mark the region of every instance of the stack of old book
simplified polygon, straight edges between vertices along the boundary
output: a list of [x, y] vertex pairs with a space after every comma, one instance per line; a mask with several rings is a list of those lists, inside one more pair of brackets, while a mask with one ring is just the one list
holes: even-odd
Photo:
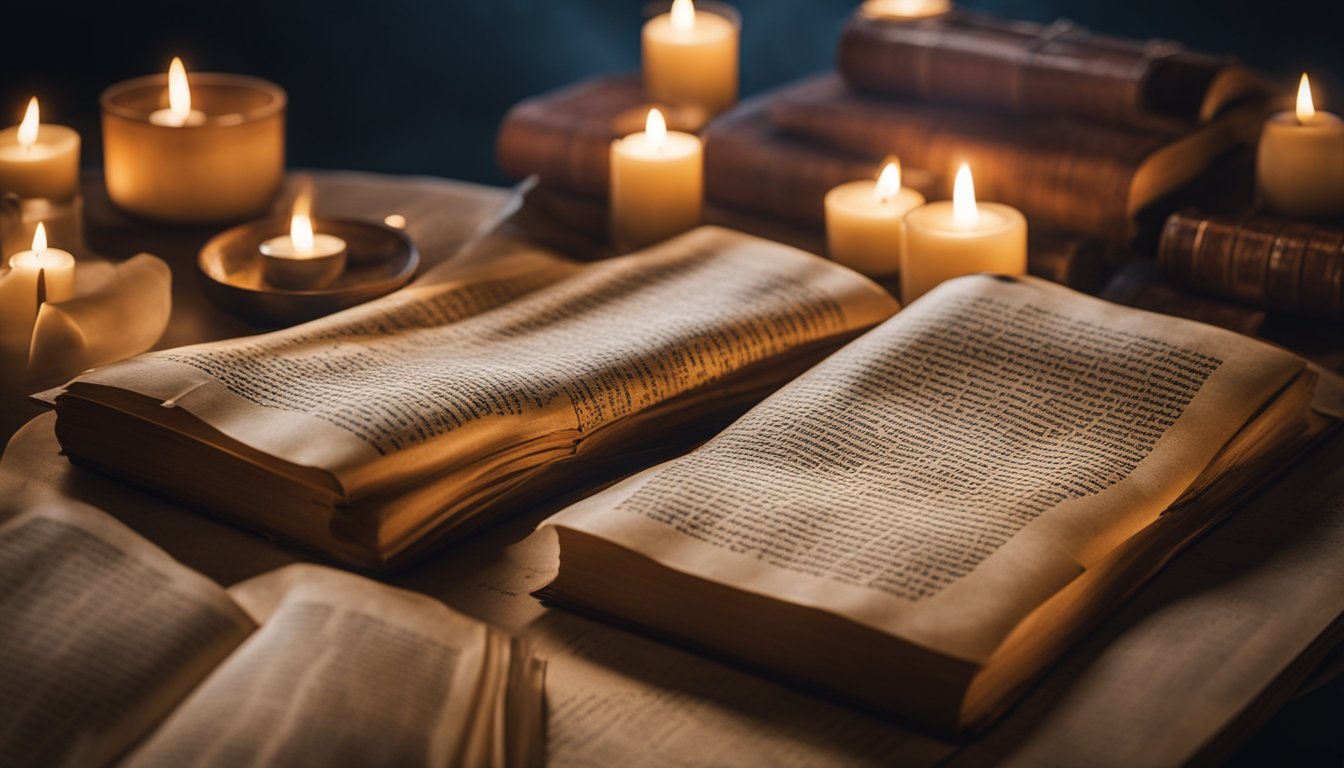
[[[1252, 138], [1266, 111], [1262, 81], [1230, 58], [1195, 52], [1166, 41], [1133, 41], [1098, 35], [1064, 22], [1044, 26], [956, 10], [924, 19], [877, 18], [858, 10], [846, 25], [839, 42], [838, 73], [821, 74], [762, 95], [713, 120], [704, 130], [706, 191], [711, 219], [736, 223], [740, 214], [816, 233], [821, 229], [825, 191], [841, 183], [873, 176], [892, 155], [903, 161], [906, 183], [934, 199], [949, 197], [953, 170], [963, 161], [973, 167], [978, 196], [1020, 208], [1030, 221], [1034, 253], [1047, 244], [1065, 258], [1033, 258], [1033, 272], [1077, 285], [1069, 271], [1082, 238], [1124, 250], [1140, 233], [1140, 214], [1159, 225], [1166, 213], [1190, 199], [1179, 196], [1221, 159]], [[612, 140], [636, 129], [649, 105], [637, 77], [599, 78], [519, 104], [505, 119], [497, 141], [500, 166], [513, 177], [538, 174], [542, 187], [531, 204], [574, 227], [601, 234], [607, 184], [607, 147]]]

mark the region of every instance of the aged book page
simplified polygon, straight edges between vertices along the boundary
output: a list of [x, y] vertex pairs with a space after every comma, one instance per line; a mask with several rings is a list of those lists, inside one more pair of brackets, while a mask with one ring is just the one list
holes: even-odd
[[[530, 594], [553, 578], [558, 551], [550, 531], [542, 531], [501, 551], [491, 565], [463, 570], [460, 562], [442, 562], [413, 577], [456, 609], [527, 637], [547, 660], [547, 680], [549, 765], [559, 768], [604, 765], [632, 767], [721, 768], [769, 765], [790, 768], [817, 766], [934, 766], [955, 752], [956, 746], [836, 703], [815, 697], [661, 642], [565, 612], [546, 608]], [[478, 556], [502, 525], [473, 540], [472, 556]]]
[[182, 565], [104, 513], [69, 501], [51, 501], [10, 519], [0, 527], [0, 685], [0, 764], [8, 766], [101, 765], [110, 761], [139, 739], [256, 628], [254, 622], [217, 585]]
[[[1344, 615], [1344, 437], [1336, 436], [1267, 492], [1177, 558], [1094, 636], [1073, 652], [1020, 706], [984, 737], [961, 751], [951, 765], [961, 768], [984, 765], [1039, 766], [1092, 766], [1177, 765], [1220, 761], [1222, 754], [1205, 752], [1213, 741], [1264, 695], [1289, 664]], [[1253, 718], [1230, 740], [1247, 735], [1261, 721]]]
[[329, 569], [295, 565], [237, 585], [229, 591], [262, 625], [127, 759], [130, 766], [225, 765], [449, 765], [463, 746], [466, 713], [473, 713], [485, 659], [488, 629], [428, 598], [385, 587], [362, 578]]
[[1217, 329], [1117, 307], [1039, 280], [974, 276], [951, 281], [779, 391], [705, 446], [575, 505], [548, 522], [605, 538], [680, 571], [764, 595], [830, 611], [956, 658], [982, 663], [1021, 618], [1168, 508], [1256, 411], [1303, 371], [1305, 363], [1290, 353]]
[[331, 471], [347, 500], [402, 486], [447, 467], [555, 434], [561, 446], [601, 427], [806, 344], [876, 324], [896, 310], [890, 296], [864, 278], [808, 254], [726, 230], [705, 227], [634, 256], [579, 267], [518, 243], [513, 257], [417, 285], [384, 300], [299, 327], [259, 337], [156, 353], [91, 373], [69, 386], [105, 385], [140, 393], [189, 411], [228, 436], [286, 461]]

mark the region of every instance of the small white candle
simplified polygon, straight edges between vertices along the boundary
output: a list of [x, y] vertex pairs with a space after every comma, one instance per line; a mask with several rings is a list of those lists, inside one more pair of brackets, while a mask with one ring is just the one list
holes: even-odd
[[831, 259], [872, 277], [889, 276], [899, 272], [903, 221], [908, 212], [926, 202], [919, 192], [901, 187], [900, 163], [892, 162], [885, 165], [876, 180], [863, 180], [845, 183], [830, 190], [824, 198], [825, 218], [828, 252]]
[[310, 200], [306, 193], [297, 198], [291, 219], [290, 234], [268, 239], [261, 244], [260, 251], [263, 258], [263, 273], [267, 281], [276, 287], [298, 290], [321, 288], [333, 283], [344, 271], [347, 255], [347, 244], [342, 238], [332, 235], [314, 232], [310, 211]]
[[157, 110], [149, 114], [148, 120], [151, 124], [169, 127], [189, 127], [202, 125], [207, 121], [204, 112], [192, 109], [190, 88], [184, 65], [180, 57], [174, 57], [170, 65], [168, 79], [168, 92], [169, 108]]
[[25, 353], [27, 349], [27, 341], [31, 336], [39, 304], [39, 291], [46, 302], [59, 302], [74, 298], [75, 259], [68, 251], [48, 247], [44, 224], [39, 223], [34, 235], [31, 249], [18, 252], [9, 259], [10, 272], [4, 276], [4, 306], [0, 308], [0, 321], [3, 325], [3, 336], [7, 339], [19, 339]]
[[1344, 216], [1344, 121], [1332, 113], [1316, 111], [1308, 78], [1304, 72], [1300, 80], [1295, 112], [1279, 112], [1268, 119], [1261, 134], [1257, 156], [1257, 184], [1262, 201], [1270, 208], [1285, 215], [1308, 218], [1328, 218]]
[[652, 244], [699, 225], [702, 219], [703, 193], [703, 152], [701, 140], [695, 135], [667, 130], [664, 117], [658, 109], [651, 109], [647, 118], [645, 130], [614, 141], [610, 150], [611, 231], [613, 243], [621, 250], [630, 250]]
[[909, 304], [944, 281], [958, 276], [983, 272], [1014, 275], [1025, 274], [1027, 262], [1027, 221], [1020, 212], [1008, 206], [994, 203], [976, 203], [970, 168], [963, 163], [955, 179], [953, 200], [933, 203], [912, 210], [905, 218], [901, 276], [902, 304]]
[[644, 25], [642, 39], [643, 70], [646, 93], [651, 100], [668, 104], [701, 107], [710, 117], [733, 105], [738, 96], [739, 30], [733, 21], [715, 13], [697, 12], [691, 0], [674, 0], [670, 13], [658, 15]]
[[40, 124], [38, 99], [34, 96], [30, 101], [20, 124], [0, 132], [0, 193], [12, 193], [21, 198], [33, 198], [63, 201], [73, 198], [78, 193], [80, 138], [78, 133], [66, 126]]

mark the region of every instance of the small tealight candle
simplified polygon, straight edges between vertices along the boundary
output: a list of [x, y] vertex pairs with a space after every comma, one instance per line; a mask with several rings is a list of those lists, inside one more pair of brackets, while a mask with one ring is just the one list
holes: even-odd
[[906, 20], [926, 18], [944, 14], [951, 10], [952, 4], [950, 0], [866, 0], [861, 7], [862, 13], [871, 17], [900, 20]]
[[19, 197], [63, 201], [73, 198], [78, 193], [80, 140], [78, 133], [68, 127], [40, 123], [38, 99], [34, 96], [30, 101], [20, 124], [0, 132], [0, 194], [13, 194]]
[[699, 225], [702, 219], [703, 191], [703, 152], [701, 140], [695, 135], [667, 130], [664, 116], [657, 108], [651, 109], [646, 120], [646, 129], [613, 142], [610, 151], [611, 233], [613, 242], [620, 250], [630, 250], [652, 244]]
[[174, 57], [170, 64], [168, 79], [168, 90], [169, 108], [157, 110], [149, 114], [148, 119], [151, 124], [170, 127], [199, 126], [206, 122], [205, 113], [191, 108], [191, 96], [189, 83], [184, 65], [180, 57]]
[[697, 12], [691, 0], [674, 0], [669, 13], [658, 15], [645, 24], [642, 37], [643, 73], [646, 92], [651, 100], [668, 104], [695, 106], [704, 109], [711, 117], [736, 103], [738, 93], [739, 45], [739, 28], [734, 21], [712, 12]]
[[9, 259], [10, 272], [5, 278], [5, 306], [0, 308], [5, 337], [30, 338], [40, 301], [59, 302], [74, 298], [75, 259], [69, 252], [48, 246], [44, 224], [39, 223], [34, 234], [31, 249], [18, 252]]
[[925, 203], [925, 199], [918, 191], [902, 188], [899, 162], [890, 162], [883, 167], [876, 181], [864, 180], [845, 183], [830, 190], [824, 198], [825, 217], [828, 251], [831, 259], [872, 277], [885, 277], [899, 272], [903, 221], [909, 211]]
[[1027, 221], [1020, 212], [1008, 206], [994, 203], [976, 203], [970, 168], [963, 163], [958, 171], [954, 184], [953, 200], [933, 203], [912, 210], [905, 219], [901, 275], [902, 303], [907, 305], [944, 281], [954, 277], [982, 272], [1013, 275], [1025, 275], [1027, 263]]
[[1336, 115], [1315, 110], [1308, 77], [1304, 72], [1300, 80], [1295, 111], [1278, 113], [1270, 117], [1265, 124], [1260, 138], [1257, 156], [1257, 183], [1262, 201], [1270, 208], [1285, 215], [1308, 218], [1328, 218], [1344, 216], [1344, 121]]
[[262, 243], [259, 250], [263, 258], [263, 274], [267, 282], [276, 287], [293, 290], [308, 290], [326, 287], [340, 277], [345, 267], [347, 256], [347, 244], [343, 239], [333, 235], [314, 232], [310, 211], [310, 200], [306, 194], [298, 197], [291, 217], [290, 234], [271, 238]]

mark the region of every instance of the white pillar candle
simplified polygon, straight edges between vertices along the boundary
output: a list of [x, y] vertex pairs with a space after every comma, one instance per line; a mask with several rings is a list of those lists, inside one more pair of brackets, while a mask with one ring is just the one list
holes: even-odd
[[642, 37], [643, 69], [646, 92], [651, 100], [668, 104], [701, 107], [711, 116], [735, 104], [738, 95], [739, 31], [734, 21], [712, 12], [696, 11], [691, 0], [674, 0], [670, 13], [658, 15], [645, 24]]
[[963, 163], [955, 179], [953, 200], [929, 204], [912, 210], [905, 219], [901, 275], [902, 304], [908, 304], [944, 281], [958, 276], [982, 272], [1015, 275], [1025, 274], [1027, 262], [1027, 221], [1017, 209], [1001, 204], [976, 202], [970, 168]]
[[68, 251], [48, 247], [44, 225], [39, 224], [35, 232], [31, 249], [18, 252], [9, 259], [9, 273], [4, 276], [4, 306], [0, 308], [0, 323], [4, 326], [0, 333], [8, 340], [17, 340], [25, 353], [39, 306], [39, 275], [45, 302], [59, 302], [74, 298], [75, 259]]
[[65, 201], [75, 197], [78, 191], [80, 140], [78, 133], [66, 126], [40, 124], [38, 100], [34, 96], [29, 103], [23, 119], [19, 125], [0, 131], [0, 194], [14, 194], [21, 198], [33, 198]]
[[1327, 218], [1344, 216], [1344, 120], [1333, 114], [1316, 111], [1306, 73], [1300, 79], [1296, 112], [1281, 112], [1270, 117], [1264, 125], [1257, 154], [1257, 183], [1262, 201], [1271, 209], [1286, 215], [1307, 218]]
[[610, 151], [611, 234], [613, 242], [620, 250], [631, 250], [655, 243], [699, 225], [702, 219], [703, 183], [703, 144], [695, 135], [667, 130], [664, 118], [659, 110], [651, 109], [647, 119], [645, 130], [614, 141]]
[[824, 198], [825, 220], [829, 256], [833, 260], [872, 277], [885, 277], [899, 272], [903, 219], [909, 211], [925, 203], [925, 198], [919, 192], [901, 187], [900, 164], [892, 162], [886, 164], [876, 180], [864, 180], [845, 183], [830, 190]]
[[311, 199], [306, 192], [297, 197], [291, 218], [290, 234], [271, 238], [262, 243], [259, 249], [263, 259], [263, 273], [266, 281], [279, 288], [294, 290], [310, 290], [329, 286], [343, 273], [347, 258], [347, 242], [341, 238], [330, 234], [315, 233], [311, 217]]

